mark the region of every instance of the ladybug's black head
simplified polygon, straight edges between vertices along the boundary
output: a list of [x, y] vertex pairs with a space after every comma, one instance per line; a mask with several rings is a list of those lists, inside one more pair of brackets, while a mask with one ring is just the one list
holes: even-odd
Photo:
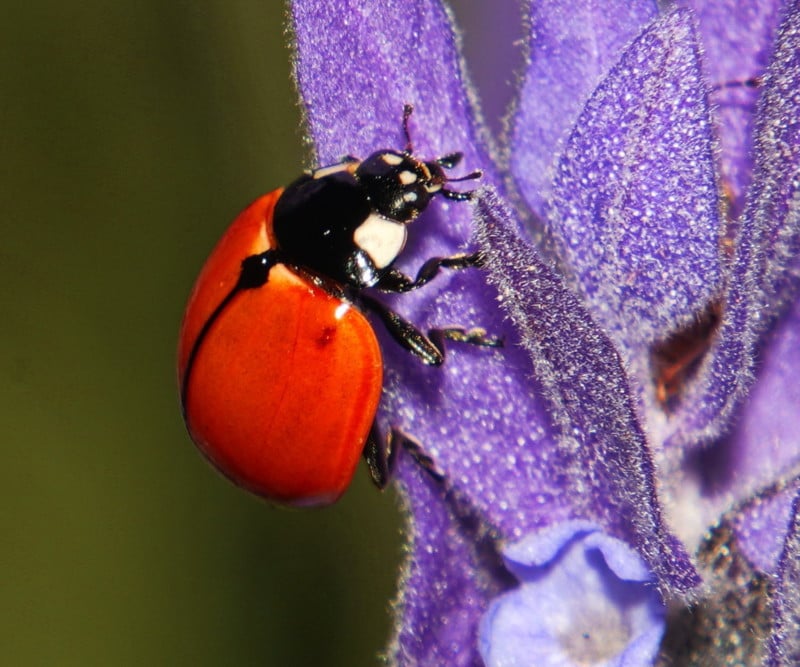
[[369, 198], [372, 209], [388, 219], [404, 223], [411, 222], [425, 209], [434, 195], [443, 192], [447, 178], [441, 165], [437, 162], [423, 162], [408, 153], [389, 150], [384, 150], [372, 154], [360, 163], [355, 172], [355, 177], [364, 188]]
[[460, 163], [462, 153], [455, 153], [427, 162], [415, 157], [407, 129], [412, 107], [405, 105], [403, 126], [407, 141], [403, 151], [385, 149], [375, 152], [363, 161], [350, 157], [339, 163], [308, 172], [287, 187], [276, 204], [273, 217], [273, 231], [284, 261], [341, 284], [359, 289], [376, 284], [402, 251], [407, 237], [407, 225], [423, 211], [436, 194], [458, 202], [471, 198], [472, 191], [459, 192], [447, 189], [449, 182], [480, 178], [479, 171], [454, 179], [447, 178], [446, 171]]
[[456, 179], [449, 179], [444, 171], [458, 165], [462, 157], [462, 153], [453, 153], [425, 163], [414, 156], [408, 125], [408, 121], [413, 109], [410, 104], [404, 107], [403, 128], [407, 143], [404, 151], [384, 150], [373, 153], [359, 164], [354, 173], [356, 180], [364, 187], [374, 211], [388, 219], [403, 223], [410, 223], [425, 209], [434, 195], [439, 194], [450, 199], [461, 201], [471, 198], [472, 191], [460, 192], [450, 190], [445, 187], [448, 182], [476, 179], [482, 175], [477, 171]]

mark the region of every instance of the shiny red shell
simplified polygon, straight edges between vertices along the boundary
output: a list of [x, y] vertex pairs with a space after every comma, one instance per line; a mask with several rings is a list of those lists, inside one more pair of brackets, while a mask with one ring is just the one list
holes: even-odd
[[[265, 286], [240, 290], [214, 319], [196, 351], [185, 392], [184, 416], [193, 441], [219, 469], [237, 484], [272, 501], [299, 506], [327, 505], [338, 499], [349, 485], [374, 420], [382, 388], [382, 359], [374, 330], [360, 311], [280, 263], [271, 269]], [[239, 215], [212, 252], [199, 277], [187, 305], [179, 339], [177, 380], [182, 388], [193, 347], [205, 324], [237, 283], [242, 259], [275, 247], [272, 225], [273, 210], [282, 190], [278, 190], [257, 200]]]

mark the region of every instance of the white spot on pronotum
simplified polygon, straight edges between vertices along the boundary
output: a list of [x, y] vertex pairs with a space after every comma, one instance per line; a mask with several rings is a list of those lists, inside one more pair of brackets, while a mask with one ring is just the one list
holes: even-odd
[[400, 165], [403, 161], [403, 157], [392, 153], [384, 153], [381, 157], [382, 159], [387, 165], [394, 166]]
[[324, 178], [330, 175], [344, 171], [349, 171], [353, 172], [359, 166], [360, 162], [356, 161], [347, 161], [344, 162], [317, 169], [311, 172], [313, 178], [316, 179]]
[[341, 302], [337, 307], [334, 312], [334, 316], [336, 320], [341, 320], [346, 314], [350, 308], [350, 304], [346, 302]]
[[418, 197], [417, 193], [412, 191], [413, 192], [408, 192], [403, 195], [403, 200], [407, 202], [412, 202], [417, 201]]
[[377, 269], [385, 268], [396, 258], [403, 248], [406, 240], [407, 231], [405, 225], [387, 219], [375, 214], [371, 214], [365, 220], [355, 231], [353, 238], [356, 245], [367, 253]]
[[417, 181], [417, 175], [413, 172], [405, 170], [399, 173], [399, 179], [402, 185], [410, 185]]

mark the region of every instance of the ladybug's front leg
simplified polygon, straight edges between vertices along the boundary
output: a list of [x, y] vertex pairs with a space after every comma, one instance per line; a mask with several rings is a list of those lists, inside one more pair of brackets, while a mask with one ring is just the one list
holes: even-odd
[[447, 257], [435, 257], [428, 260], [424, 263], [413, 280], [409, 277], [396, 269], [392, 268], [385, 272], [376, 284], [377, 288], [387, 292], [404, 293], [418, 288], [428, 283], [437, 276], [441, 268], [447, 268], [458, 270], [469, 268], [478, 268], [484, 265], [481, 253], [473, 253], [471, 254], [460, 254]]
[[392, 428], [384, 444], [379, 427], [375, 423], [372, 428], [363, 452], [372, 481], [382, 491], [392, 479], [399, 451], [401, 447], [408, 451], [421, 466], [436, 480], [440, 482], [444, 479], [444, 474], [436, 466], [432, 458], [423, 452], [420, 443], [396, 428]]

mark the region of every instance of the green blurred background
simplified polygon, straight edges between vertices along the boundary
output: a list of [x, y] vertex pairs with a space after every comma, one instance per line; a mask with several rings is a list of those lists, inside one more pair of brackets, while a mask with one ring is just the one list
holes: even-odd
[[[207, 465], [188, 440], [178, 409], [174, 365], [176, 336], [185, 299], [209, 250], [238, 211], [257, 196], [285, 182], [301, 168], [306, 157], [292, 85], [282, 2], [252, 1], [32, 2], [5, 5], [0, 33], [0, 187], [2, 324], [0, 328], [0, 421], [5, 461], [0, 467], [2, 528], [0, 603], [0, 665], [152, 665], [355, 666], [376, 664], [390, 632], [389, 611], [402, 550], [395, 493], [377, 494], [362, 469], [344, 500], [328, 510], [302, 512], [277, 510], [236, 489]], [[494, 9], [478, 19], [492, 20]]]
[[399, 521], [393, 494], [376, 494], [361, 470], [352, 489], [333, 509], [307, 512], [277, 510], [245, 494], [212, 471], [190, 443], [178, 411], [174, 367], [176, 336], [185, 299], [208, 251], [237, 212], [257, 196], [285, 182], [300, 169], [305, 155], [291, 83], [282, 2], [36, 2], [5, 6], [0, 34], [1, 276], [0, 416], [3, 442], [0, 613], [0, 665], [370, 665], [385, 644], [400, 552]]

